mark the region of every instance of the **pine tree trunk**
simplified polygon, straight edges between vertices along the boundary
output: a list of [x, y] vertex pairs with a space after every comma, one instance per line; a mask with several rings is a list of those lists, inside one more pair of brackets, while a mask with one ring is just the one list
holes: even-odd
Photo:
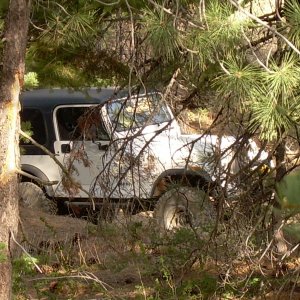
[[16, 170], [19, 163], [19, 148], [18, 144], [19, 116], [19, 94], [22, 86], [24, 73], [24, 65], [29, 17], [30, 0], [11, 0], [9, 6], [8, 14], [5, 22], [3, 60], [0, 81], [0, 181], [0, 299], [12, 299], [11, 288], [11, 278], [12, 272], [11, 261], [13, 246], [12, 235], [16, 236], [18, 227], [18, 180]]

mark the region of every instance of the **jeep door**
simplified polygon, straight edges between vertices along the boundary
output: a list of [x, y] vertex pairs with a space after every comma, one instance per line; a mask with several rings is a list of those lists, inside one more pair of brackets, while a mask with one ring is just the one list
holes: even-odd
[[110, 137], [107, 131], [102, 117], [101, 108], [95, 105], [62, 105], [55, 108], [53, 113], [53, 117], [56, 139], [54, 146], [56, 156], [71, 176], [72, 180], [61, 171], [62, 180], [57, 190], [57, 194], [64, 197], [85, 198], [88, 195], [79, 188], [80, 187], [90, 192], [96, 197], [102, 197], [102, 191], [96, 183], [97, 179], [103, 168], [104, 157], [107, 152], [108, 146], [110, 143]]

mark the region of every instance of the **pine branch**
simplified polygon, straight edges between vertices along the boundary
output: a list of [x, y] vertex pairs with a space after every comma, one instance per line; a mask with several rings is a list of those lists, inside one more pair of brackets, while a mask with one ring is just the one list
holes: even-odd
[[300, 50], [290, 41], [283, 35], [277, 30], [271, 26], [262, 21], [261, 19], [244, 9], [242, 8], [238, 2], [239, 1], [233, 0], [229, 0], [231, 4], [235, 6], [236, 8], [242, 12], [251, 19], [255, 21], [259, 24], [268, 29], [273, 33], [285, 41], [286, 44], [292, 49], [300, 56]]

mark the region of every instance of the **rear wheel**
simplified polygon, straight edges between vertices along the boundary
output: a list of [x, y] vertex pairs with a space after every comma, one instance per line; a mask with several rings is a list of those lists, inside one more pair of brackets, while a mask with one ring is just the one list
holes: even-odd
[[20, 204], [24, 207], [32, 208], [33, 209], [37, 209], [46, 213], [52, 214], [56, 214], [58, 209], [57, 207], [57, 203], [51, 199], [47, 198], [44, 192], [39, 186], [32, 182], [21, 182], [19, 185]]
[[198, 188], [190, 187], [176, 187], [178, 188], [173, 188], [166, 192], [159, 198], [154, 211], [154, 217], [161, 230], [173, 230], [181, 228], [192, 228], [198, 230], [198, 229], [202, 232], [210, 232], [216, 220], [216, 210], [213, 203], [206, 192]]

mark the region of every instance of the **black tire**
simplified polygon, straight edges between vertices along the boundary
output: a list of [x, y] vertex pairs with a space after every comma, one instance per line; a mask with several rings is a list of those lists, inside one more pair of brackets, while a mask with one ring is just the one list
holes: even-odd
[[32, 182], [21, 182], [19, 185], [20, 204], [24, 207], [26, 207], [39, 210], [49, 214], [56, 214], [58, 210], [57, 203], [54, 201], [48, 198], [47, 197], [44, 192], [39, 186]]
[[159, 198], [154, 211], [154, 217], [160, 229], [165, 231], [168, 230], [174, 230], [182, 228], [192, 228], [198, 230], [198, 229], [202, 232], [210, 232], [214, 225], [216, 220], [216, 209], [206, 192], [198, 188], [188, 187], [176, 187], [178, 188], [173, 188], [166, 192]]

